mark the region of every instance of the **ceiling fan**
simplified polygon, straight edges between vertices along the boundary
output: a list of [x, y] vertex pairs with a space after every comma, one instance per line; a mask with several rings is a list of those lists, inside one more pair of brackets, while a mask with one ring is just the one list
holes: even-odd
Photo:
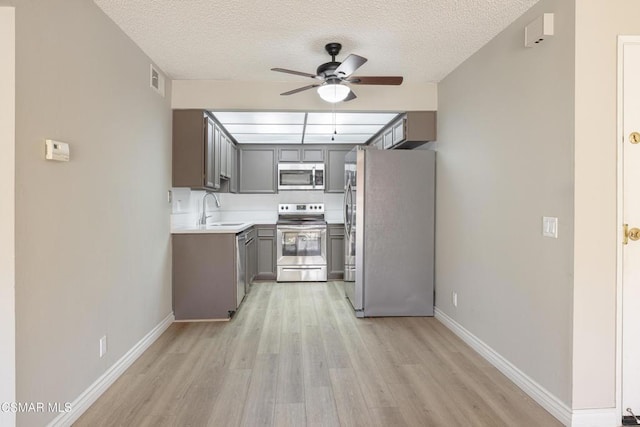
[[403, 81], [403, 77], [399, 76], [352, 76], [352, 74], [368, 60], [365, 58], [351, 53], [343, 62], [336, 62], [335, 58], [339, 53], [342, 47], [341, 43], [328, 43], [325, 47], [326, 52], [333, 57], [331, 61], [323, 64], [318, 67], [315, 75], [303, 72], [295, 71], [282, 68], [273, 68], [270, 70], [274, 71], [298, 75], [322, 81], [322, 82], [298, 88], [281, 94], [285, 96], [290, 95], [310, 89], [317, 88], [318, 93], [322, 99], [328, 102], [334, 103], [342, 101], [349, 101], [356, 98], [355, 94], [346, 84], [381, 85], [400, 85]]

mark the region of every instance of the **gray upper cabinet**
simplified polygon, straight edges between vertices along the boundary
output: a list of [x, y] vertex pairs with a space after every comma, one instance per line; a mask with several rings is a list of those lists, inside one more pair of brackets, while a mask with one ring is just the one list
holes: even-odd
[[372, 146], [378, 149], [383, 149], [383, 138], [381, 134], [380, 136], [379, 136], [371, 142], [371, 146]]
[[225, 136], [225, 140], [227, 148], [226, 163], [226, 174], [225, 176], [230, 179], [232, 176], [233, 171], [232, 162], [232, 157], [233, 159], [232, 152], [234, 147], [234, 143], [232, 141], [230, 137]]
[[333, 147], [327, 148], [327, 158], [325, 192], [328, 193], [342, 193], [344, 190], [344, 167], [345, 155], [354, 147], [350, 146], [342, 146], [338, 147]]
[[212, 156], [208, 156], [212, 163], [212, 167], [207, 168], [207, 181], [211, 181], [212, 185], [206, 185], [209, 187], [219, 189], [221, 183], [220, 179], [221, 157], [221, 133], [219, 128], [211, 118], [208, 118], [208, 127], [213, 129], [213, 147], [214, 153]]
[[277, 165], [275, 148], [261, 147], [251, 147], [243, 146], [240, 151], [240, 157], [239, 164], [240, 170], [239, 193], [276, 193], [276, 171]]
[[352, 149], [354, 145], [337, 145], [333, 146], [323, 145], [318, 145], [310, 147], [273, 145], [266, 146], [248, 145], [243, 145], [237, 148], [240, 158], [240, 193], [275, 193], [277, 189], [277, 162], [316, 162], [325, 164], [325, 193], [342, 193], [344, 185], [344, 158], [347, 152]]
[[292, 147], [278, 147], [278, 160], [281, 162], [324, 162], [324, 153], [325, 151], [323, 147]]
[[239, 180], [238, 165], [238, 148], [234, 144], [230, 144], [229, 147], [230, 151], [229, 155], [230, 159], [229, 171], [230, 169], [229, 188], [229, 193], [237, 193], [239, 189], [239, 185], [238, 184]]
[[216, 144], [214, 133], [215, 123], [203, 110], [173, 110], [172, 187], [204, 188], [215, 190], [220, 188], [219, 174], [216, 168], [219, 148]]
[[229, 162], [228, 158], [230, 153], [229, 148], [229, 141], [227, 137], [217, 128], [219, 133], [221, 150], [220, 175], [221, 177], [225, 178], [229, 178], [229, 173], [228, 169], [229, 167]]
[[401, 145], [402, 148], [414, 148], [427, 142], [436, 140], [437, 135], [436, 131], [437, 115], [435, 111], [416, 111], [412, 112], [407, 112], [402, 119], [403, 124], [402, 133], [398, 132], [398, 136], [403, 140], [394, 140], [394, 145]]
[[205, 119], [205, 133], [206, 137], [205, 150], [205, 187], [215, 189], [219, 189], [220, 185], [220, 180], [219, 175], [217, 172], [218, 168], [219, 157], [218, 155], [219, 139], [217, 134], [218, 130], [215, 126], [214, 122], [207, 116]]
[[425, 143], [436, 139], [436, 111], [411, 111], [403, 114], [386, 126], [370, 140], [370, 145], [375, 147], [384, 149], [397, 148], [409, 149], [417, 147]]
[[393, 128], [389, 128], [384, 130], [382, 137], [383, 143], [383, 147], [384, 149], [388, 149], [392, 147], [393, 145]]
[[302, 158], [303, 162], [324, 162], [324, 148], [308, 148], [302, 147]]
[[301, 155], [300, 150], [301, 149], [297, 148], [282, 147], [278, 149], [278, 160], [282, 162], [299, 162], [301, 159]]

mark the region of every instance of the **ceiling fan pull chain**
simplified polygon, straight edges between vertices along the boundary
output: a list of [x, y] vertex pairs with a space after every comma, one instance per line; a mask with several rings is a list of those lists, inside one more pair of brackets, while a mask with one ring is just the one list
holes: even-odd
[[332, 103], [332, 121], [334, 129], [334, 132], [331, 138], [332, 141], [336, 141], [335, 140], [334, 134], [335, 136], [337, 134], [336, 127], [336, 122], [335, 107], [335, 103]]

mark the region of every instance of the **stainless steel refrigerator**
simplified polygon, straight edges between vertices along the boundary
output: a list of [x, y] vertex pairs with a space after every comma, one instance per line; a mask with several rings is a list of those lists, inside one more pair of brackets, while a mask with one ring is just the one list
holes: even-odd
[[434, 316], [434, 242], [435, 192], [435, 152], [427, 150], [381, 150], [370, 148], [357, 147], [345, 156], [345, 187], [344, 206], [345, 228], [345, 271], [344, 282], [346, 295], [358, 317], [389, 316]]

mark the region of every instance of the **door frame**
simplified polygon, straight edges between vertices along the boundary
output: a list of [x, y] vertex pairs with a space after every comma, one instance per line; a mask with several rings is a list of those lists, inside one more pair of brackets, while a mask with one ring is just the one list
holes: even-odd
[[[15, 304], [15, 140], [15, 48], [15, 8], [0, 6], [0, 152], [0, 196], [3, 200], [0, 204], [0, 261], [0, 402], [16, 402], [16, 394], [15, 321], [16, 317]], [[15, 425], [17, 415], [11, 411], [0, 411], [0, 425]]]
[[640, 44], [640, 35], [619, 35], [617, 41], [618, 45], [617, 52], [617, 130], [616, 134], [617, 144], [617, 166], [616, 205], [617, 213], [616, 260], [616, 371], [616, 410], [621, 420], [625, 413], [622, 404], [622, 388], [623, 368], [622, 363], [623, 357], [622, 353], [623, 345], [622, 339], [623, 321], [623, 249], [624, 199], [624, 172], [623, 168], [624, 162], [623, 154], [624, 150], [623, 105], [623, 96], [624, 46], [629, 43]]

